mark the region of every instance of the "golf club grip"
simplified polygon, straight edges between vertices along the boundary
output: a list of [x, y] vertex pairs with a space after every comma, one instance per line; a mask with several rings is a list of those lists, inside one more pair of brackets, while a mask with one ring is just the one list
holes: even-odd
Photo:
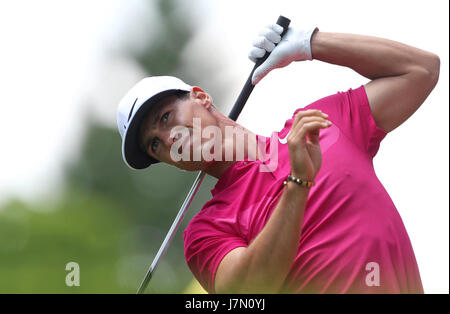
[[[255, 70], [258, 67], [267, 59], [270, 53], [266, 52], [264, 56], [256, 61], [255, 65], [249, 76], [234, 105], [228, 117], [234, 121], [236, 121], [247, 101], [250, 95], [253, 90], [254, 86], [252, 83], [252, 77]], [[280, 36], [283, 37], [287, 31], [290, 23], [289, 19], [283, 16], [279, 16], [276, 24], [277, 24], [283, 27], [283, 31]]]

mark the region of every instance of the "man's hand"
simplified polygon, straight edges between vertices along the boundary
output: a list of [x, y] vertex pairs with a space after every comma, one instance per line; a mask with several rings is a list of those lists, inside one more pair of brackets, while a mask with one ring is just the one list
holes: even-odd
[[[249, 53], [249, 57], [254, 63], [259, 58], [263, 57], [266, 52], [272, 52], [265, 62], [255, 70], [252, 79], [252, 83], [255, 85], [273, 69], [287, 66], [293, 61], [297, 61], [312, 60], [311, 47], [311, 37], [318, 28], [315, 27], [308, 30], [298, 30], [290, 27], [282, 39], [280, 35], [284, 29], [275, 23], [263, 29], [253, 43], [253, 47]], [[278, 44], [276, 48], [274, 44]]]
[[321, 167], [322, 157], [319, 141], [319, 135], [320, 129], [331, 127], [331, 122], [327, 120], [328, 115], [318, 110], [307, 110], [305, 111], [299, 111], [296, 115], [291, 129], [287, 138], [292, 175], [300, 179], [312, 181]]
[[[298, 247], [302, 229], [304, 213], [310, 189], [301, 188], [288, 184], [284, 189], [280, 198], [268, 221], [260, 232], [250, 243], [247, 247], [238, 247], [226, 254], [218, 266], [214, 283], [216, 293], [279, 293], [293, 265], [298, 252]], [[321, 152], [319, 144], [319, 135], [320, 129], [331, 126], [327, 122], [327, 116], [318, 110], [305, 110], [297, 113], [287, 139], [289, 152], [292, 175], [301, 179], [313, 180], [321, 166]]]

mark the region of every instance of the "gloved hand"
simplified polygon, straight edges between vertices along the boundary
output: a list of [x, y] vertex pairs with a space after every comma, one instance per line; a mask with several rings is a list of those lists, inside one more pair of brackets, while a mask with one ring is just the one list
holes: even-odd
[[[256, 69], [252, 77], [252, 82], [254, 86], [273, 69], [287, 66], [293, 61], [297, 61], [312, 60], [311, 47], [311, 38], [315, 31], [319, 30], [316, 26], [308, 30], [295, 29], [290, 27], [282, 39], [280, 35], [284, 29], [275, 23], [263, 29], [253, 43], [253, 47], [249, 53], [249, 57], [254, 63], [259, 58], [263, 57], [266, 52], [272, 52], [265, 62]], [[276, 48], [274, 44], [278, 44]]]

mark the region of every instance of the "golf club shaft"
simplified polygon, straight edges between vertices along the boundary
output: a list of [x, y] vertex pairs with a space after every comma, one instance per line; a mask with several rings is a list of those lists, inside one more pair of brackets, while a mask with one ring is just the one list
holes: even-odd
[[152, 276], [153, 271], [155, 270], [161, 258], [166, 251], [175, 233], [182, 221], [190, 205], [202, 182], [206, 175], [206, 172], [200, 171], [191, 188], [171, 227], [168, 232], [150, 267], [136, 294], [139, 294], [144, 292]]
[[[206, 174], [205, 172], [201, 171], [195, 180], [186, 198], [164, 240], [144, 278], [136, 294], [142, 294], [145, 290], [160, 260], [166, 251], [172, 240], [184, 217], [204, 178]], [[258, 59], [236, 101], [228, 117], [234, 121], [236, 121], [248, 99], [254, 87], [252, 83], [252, 77], [255, 69], [263, 63], [271, 53], [266, 53], [262, 58]], [[285, 34], [290, 24], [290, 20], [280, 15], [276, 23], [284, 28], [281, 37]]]

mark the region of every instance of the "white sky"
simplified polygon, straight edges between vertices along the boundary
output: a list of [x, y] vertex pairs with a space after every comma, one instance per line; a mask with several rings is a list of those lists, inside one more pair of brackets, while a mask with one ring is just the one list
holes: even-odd
[[[12, 194], [32, 200], [44, 193], [49, 194], [56, 189], [61, 173], [61, 162], [76, 153], [85, 122], [85, 112], [93, 111], [100, 120], [115, 126], [115, 104], [125, 91], [143, 75], [138, 68], [126, 60], [107, 54], [123, 43], [138, 45], [139, 36], [152, 36], [158, 27], [143, 30], [133, 29], [133, 21], [140, 18], [142, 0], [50, 1], [29, 1], [0, 1], [0, 58], [1, 126], [0, 139], [3, 146], [0, 163], [0, 203]], [[388, 38], [437, 53], [441, 59], [441, 74], [439, 84], [418, 112], [403, 125], [385, 138], [375, 160], [377, 174], [400, 212], [414, 247], [426, 292], [448, 292], [448, 210], [449, 206], [448, 177], [448, 116], [449, 100], [448, 93], [449, 27], [448, 1], [332, 1], [217, 1], [197, 0], [182, 2], [201, 27], [186, 50], [184, 59], [188, 68], [201, 66], [207, 61], [220, 63], [221, 67], [214, 75], [223, 84], [233, 90], [222, 105], [231, 106], [252, 68], [247, 56], [253, 38], [262, 26], [273, 23], [281, 13], [290, 18], [295, 26], [318, 25], [321, 31], [356, 33]], [[256, 87], [238, 122], [257, 132], [267, 135], [278, 129], [296, 108], [305, 106], [323, 96], [363, 84], [367, 81], [351, 70], [314, 61], [294, 64], [282, 70], [274, 71]], [[208, 91], [208, 82], [205, 78], [203, 87]], [[124, 30], [132, 31], [135, 36], [129, 36]]]

